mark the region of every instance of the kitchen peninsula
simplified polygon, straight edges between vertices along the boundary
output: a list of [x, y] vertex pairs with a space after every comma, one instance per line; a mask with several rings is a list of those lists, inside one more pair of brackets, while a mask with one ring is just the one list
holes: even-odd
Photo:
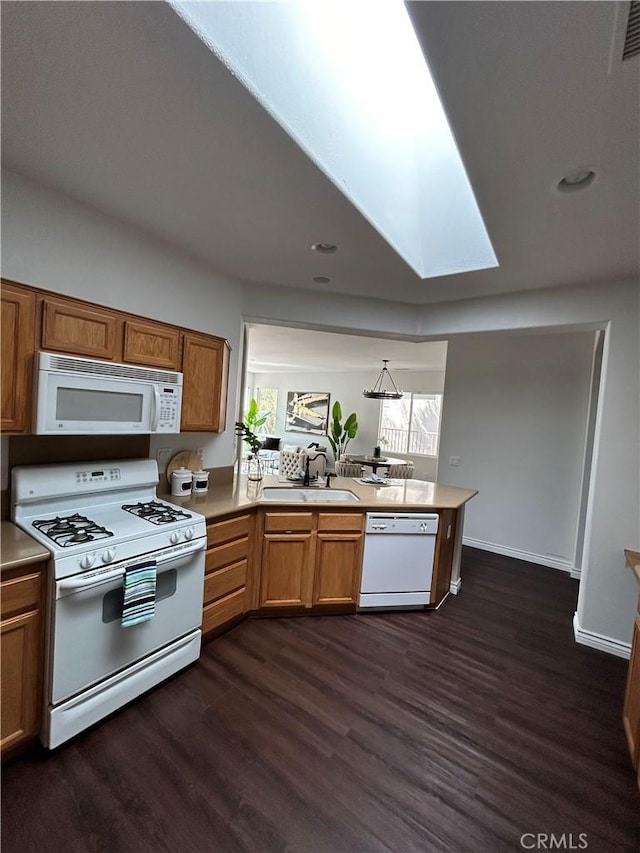
[[[207, 520], [207, 545], [204, 604], [202, 630], [206, 639], [214, 636], [247, 616], [355, 613], [360, 589], [366, 512], [436, 513], [439, 520], [429, 607], [438, 608], [448, 593], [460, 589], [460, 564], [465, 505], [478, 491], [416, 480], [403, 480], [384, 486], [365, 485], [351, 478], [332, 478], [332, 488], [314, 487], [311, 502], [295, 496], [299, 490], [288, 490], [275, 475], [267, 475], [259, 486], [242, 478], [211, 488], [207, 494], [178, 499], [159, 489], [159, 497], [204, 515]], [[333, 496], [346, 489], [358, 500], [336, 500]], [[278, 489], [277, 499], [264, 499], [265, 490]]]

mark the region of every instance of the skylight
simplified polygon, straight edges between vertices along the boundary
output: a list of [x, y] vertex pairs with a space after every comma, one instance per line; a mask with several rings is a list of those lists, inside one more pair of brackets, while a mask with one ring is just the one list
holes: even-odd
[[293, 0], [289, 2], [169, 2], [194, 31], [233, 72], [417, 274], [424, 278], [498, 266], [497, 261], [439, 97], [402, 0]]

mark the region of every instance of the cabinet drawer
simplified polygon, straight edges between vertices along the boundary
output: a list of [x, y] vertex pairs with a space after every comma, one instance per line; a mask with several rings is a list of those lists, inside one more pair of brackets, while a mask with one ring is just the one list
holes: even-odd
[[205, 561], [205, 572], [213, 571], [240, 561], [247, 558], [248, 554], [248, 537], [243, 538], [223, 545], [221, 545], [207, 551]]
[[204, 603], [207, 604], [245, 586], [246, 582], [247, 566], [247, 560], [243, 561], [206, 575], [204, 583]]
[[243, 515], [233, 518], [208, 525], [207, 530], [207, 544], [209, 548], [241, 537], [247, 537], [249, 533], [250, 515]]
[[264, 532], [270, 532], [308, 531], [313, 529], [313, 514], [305, 512], [303, 513], [265, 513]]
[[40, 598], [41, 576], [39, 572], [2, 582], [0, 587], [1, 601], [0, 612], [2, 618], [10, 614], [15, 614], [29, 609], [33, 610], [39, 608]]
[[318, 531], [347, 531], [362, 532], [364, 524], [364, 517], [362, 513], [326, 513], [320, 512], [318, 518]]
[[203, 611], [202, 632], [205, 634], [213, 629], [223, 625], [235, 617], [240, 616], [244, 611], [245, 590], [242, 588], [204, 607]]

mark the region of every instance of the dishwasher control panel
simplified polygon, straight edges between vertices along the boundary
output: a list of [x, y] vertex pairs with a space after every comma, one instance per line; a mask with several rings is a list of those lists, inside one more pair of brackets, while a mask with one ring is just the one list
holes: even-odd
[[366, 513], [366, 534], [407, 535], [437, 535], [439, 517], [437, 513]]

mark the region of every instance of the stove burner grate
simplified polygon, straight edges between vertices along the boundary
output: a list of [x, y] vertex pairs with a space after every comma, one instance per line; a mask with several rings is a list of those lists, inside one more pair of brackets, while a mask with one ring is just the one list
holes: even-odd
[[186, 519], [192, 518], [191, 514], [185, 512], [175, 507], [171, 507], [157, 501], [150, 501], [145, 503], [143, 502], [131, 505], [123, 505], [122, 509], [138, 517], [157, 525], [165, 524]]
[[32, 525], [49, 538], [57, 545], [63, 548], [107, 538], [114, 536], [113, 532], [85, 517], [77, 513], [70, 516], [56, 516], [50, 519], [35, 520]]

